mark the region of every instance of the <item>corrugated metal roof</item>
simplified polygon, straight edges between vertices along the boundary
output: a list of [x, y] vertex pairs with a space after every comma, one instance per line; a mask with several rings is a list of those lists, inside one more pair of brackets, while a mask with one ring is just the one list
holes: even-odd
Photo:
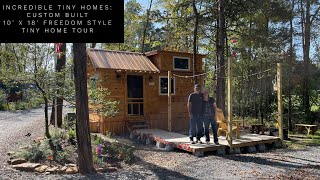
[[138, 72], [147, 72], [158, 73], [160, 72], [158, 68], [147, 58], [147, 56], [141, 53], [128, 52], [120, 51], [113, 51], [89, 48], [88, 50], [87, 48], [87, 53], [94, 67], [97, 68], [113, 69], [118, 70], [126, 70]]

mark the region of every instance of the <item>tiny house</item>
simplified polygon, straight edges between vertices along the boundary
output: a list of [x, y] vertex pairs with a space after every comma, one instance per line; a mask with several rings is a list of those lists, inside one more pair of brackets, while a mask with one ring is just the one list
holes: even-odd
[[[104, 117], [90, 114], [90, 128], [92, 132], [96, 132], [104, 134], [108, 132], [119, 134], [127, 133], [126, 122], [134, 121], [142, 119], [148, 121], [151, 127], [157, 129], [168, 130], [168, 71], [172, 73], [171, 84], [171, 130], [177, 132], [187, 132], [189, 121], [187, 107], [187, 100], [190, 93], [193, 92], [193, 59], [191, 53], [164, 51], [154, 51], [143, 53], [104, 50], [98, 49], [87, 49], [87, 56], [88, 57], [87, 66], [88, 82], [93, 77], [99, 78], [101, 86], [106, 87], [111, 94], [107, 97], [111, 100], [115, 100], [119, 102], [118, 106], [119, 112], [115, 117]], [[202, 73], [202, 60], [205, 56], [198, 53], [196, 64], [197, 73]], [[202, 83], [202, 78], [198, 80]]]

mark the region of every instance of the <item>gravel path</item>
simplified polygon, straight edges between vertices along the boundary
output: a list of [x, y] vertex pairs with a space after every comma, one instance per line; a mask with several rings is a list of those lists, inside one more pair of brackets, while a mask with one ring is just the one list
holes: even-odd
[[[264, 153], [246, 154], [219, 156], [209, 154], [202, 158], [198, 158], [188, 153], [182, 151], [166, 152], [157, 149], [150, 145], [146, 146], [139, 144], [134, 144], [137, 149], [135, 153], [137, 162], [130, 166], [124, 164], [123, 168], [114, 173], [96, 174], [87, 176], [79, 175], [42, 175], [12, 170], [6, 162], [8, 159], [7, 152], [16, 148], [27, 145], [34, 139], [44, 135], [44, 120], [43, 109], [37, 109], [29, 112], [25, 111], [11, 112], [0, 112], [0, 179], [60, 179], [162, 179], [320, 179], [320, 147], [315, 146], [307, 148], [303, 150], [295, 150], [281, 149], [268, 151]], [[30, 132], [31, 137], [24, 136]]]

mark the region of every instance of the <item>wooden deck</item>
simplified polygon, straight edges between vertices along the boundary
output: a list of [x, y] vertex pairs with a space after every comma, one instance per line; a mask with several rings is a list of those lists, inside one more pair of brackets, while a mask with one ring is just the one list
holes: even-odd
[[[215, 145], [213, 142], [212, 135], [211, 136], [211, 141], [209, 145], [205, 144], [190, 144], [189, 139], [187, 135], [156, 129], [135, 129], [132, 133], [137, 136], [151, 140], [163, 144], [163, 146], [169, 146], [187, 151], [195, 154], [200, 152], [201, 153], [220, 150], [226, 150], [229, 146], [225, 137], [226, 136], [219, 136], [219, 145]], [[232, 148], [236, 148], [253, 146], [261, 144], [270, 144], [274, 142], [278, 142], [281, 140], [277, 137], [264, 135], [252, 134], [241, 134], [240, 139], [234, 139], [232, 144]], [[203, 136], [200, 141], [205, 142], [205, 138]]]

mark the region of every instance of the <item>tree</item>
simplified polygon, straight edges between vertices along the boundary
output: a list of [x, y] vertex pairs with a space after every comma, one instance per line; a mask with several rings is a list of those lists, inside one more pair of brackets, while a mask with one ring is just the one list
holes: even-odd
[[56, 68], [55, 66], [56, 74], [56, 81], [57, 85], [56, 94], [56, 100], [53, 100], [52, 112], [51, 113], [50, 123], [53, 125], [55, 125], [55, 112], [57, 108], [57, 126], [60, 127], [62, 126], [62, 117], [63, 103], [64, 97], [63, 99], [62, 89], [64, 85], [65, 78], [65, 74], [64, 70], [66, 65], [66, 43], [57, 43], [57, 46], [59, 46], [60, 51], [57, 56], [57, 59], [55, 59], [56, 63]]
[[154, 0], [150, 0], [149, 8], [147, 9], [146, 16], [146, 20], [143, 30], [142, 39], [141, 52], [144, 53], [145, 49], [144, 50], [145, 46], [145, 41], [147, 30], [149, 26], [150, 17], [150, 13], [153, 1]]
[[78, 147], [78, 164], [79, 172], [83, 174], [92, 173], [94, 169], [93, 165], [91, 140], [90, 136], [89, 121], [88, 99], [87, 80], [86, 45], [85, 43], [73, 43], [74, 63], [74, 72], [76, 91], [76, 132]]
[[224, 53], [225, 51], [224, 47], [225, 37], [225, 13], [224, 15], [225, 2], [224, 0], [220, 0], [219, 3], [219, 7], [218, 32], [218, 42], [217, 53], [219, 57], [219, 68], [220, 66], [219, 73], [217, 79], [217, 91], [216, 89], [217, 95], [217, 107], [221, 108], [223, 111], [224, 113], [225, 111], [225, 82], [224, 78], [225, 74], [225, 67], [224, 69], [225, 63]]
[[301, 28], [302, 43], [303, 53], [303, 63], [304, 67], [303, 86], [303, 106], [306, 117], [308, 120], [310, 117], [310, 85], [311, 87], [310, 80], [311, 77], [310, 72], [310, 53], [311, 33], [312, 25], [317, 18], [318, 14], [320, 10], [320, 5], [313, 7], [316, 9], [313, 14], [311, 14], [312, 4], [313, 1], [309, 0], [300, 0], [300, 4], [301, 22], [300, 20]]

